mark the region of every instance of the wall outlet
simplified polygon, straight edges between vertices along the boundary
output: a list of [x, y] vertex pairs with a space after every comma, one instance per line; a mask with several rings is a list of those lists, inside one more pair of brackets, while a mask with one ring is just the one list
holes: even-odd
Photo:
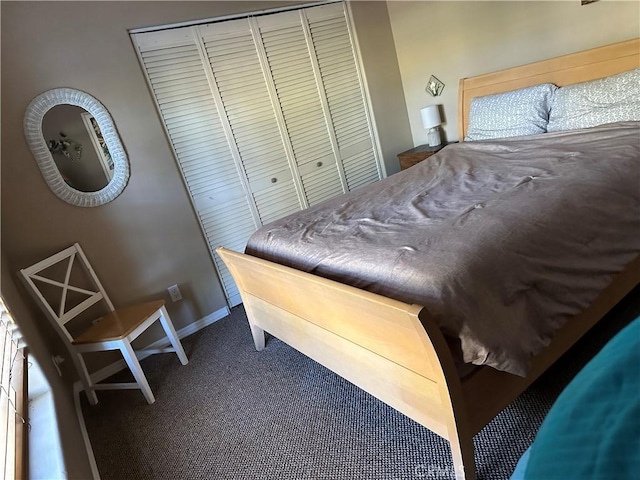
[[177, 284], [168, 287], [167, 289], [172, 301], [176, 302], [182, 299], [182, 297], [181, 293]]

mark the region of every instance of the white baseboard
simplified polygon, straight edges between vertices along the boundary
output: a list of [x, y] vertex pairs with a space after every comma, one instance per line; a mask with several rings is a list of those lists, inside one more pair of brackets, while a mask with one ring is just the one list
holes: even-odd
[[80, 401], [80, 393], [84, 390], [80, 381], [74, 383], [73, 390], [74, 402], [81, 432], [85, 446], [93, 477], [93, 480], [100, 480], [100, 477], [95, 458], [88, 434], [84, 418]]
[[[80, 400], [80, 392], [84, 391], [83, 385], [80, 381], [76, 381], [73, 386], [73, 390], [75, 406], [81, 431], [87, 452], [93, 475], [93, 480], [100, 480], [99, 474], [83, 415]], [[228, 307], [224, 307], [178, 330], [177, 333], [180, 339], [184, 338], [221, 319], [229, 315], [230, 311]], [[91, 374], [91, 379], [93, 383], [97, 383], [128, 367], [124, 360], [120, 360]], [[169, 340], [165, 337], [147, 346], [143, 350], [150, 349], [157, 349], [169, 345]], [[147, 353], [136, 355], [140, 360], [151, 355]]]

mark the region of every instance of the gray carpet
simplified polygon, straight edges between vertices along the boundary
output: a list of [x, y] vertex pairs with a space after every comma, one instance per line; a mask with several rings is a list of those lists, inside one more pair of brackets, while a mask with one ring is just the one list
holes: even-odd
[[[147, 405], [139, 391], [99, 391], [99, 405], [90, 407], [83, 394], [83, 409], [96, 460], [102, 479], [350, 479], [453, 479], [449, 448], [445, 441], [274, 338], [269, 338], [265, 351], [255, 352], [243, 308], [237, 306], [229, 316], [182, 341], [191, 363], [183, 368], [174, 354], [157, 355], [144, 360], [142, 364], [156, 397], [155, 405]], [[512, 472], [519, 457], [532, 441], [541, 422], [557, 395], [586, 362], [620, 329], [640, 314], [640, 290], [636, 289], [551, 369], [474, 438], [478, 479], [507, 479]], [[113, 381], [125, 381], [127, 373], [120, 373]]]

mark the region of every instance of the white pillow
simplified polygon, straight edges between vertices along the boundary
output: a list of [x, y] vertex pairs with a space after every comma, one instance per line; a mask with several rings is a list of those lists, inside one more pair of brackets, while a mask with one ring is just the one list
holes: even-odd
[[569, 85], [558, 89], [552, 102], [548, 127], [548, 132], [587, 128], [609, 123], [624, 121], [640, 121], [640, 68], [601, 79]]
[[547, 129], [549, 110], [554, 93], [558, 89], [555, 85], [547, 83], [503, 93], [474, 98], [471, 103], [467, 133], [464, 140], [468, 141], [510, 137], [545, 133]]

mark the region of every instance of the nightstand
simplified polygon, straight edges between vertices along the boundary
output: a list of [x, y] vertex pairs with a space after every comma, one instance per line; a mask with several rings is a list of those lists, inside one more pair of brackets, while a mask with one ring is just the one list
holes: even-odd
[[443, 143], [440, 145], [435, 147], [431, 147], [427, 145], [418, 146], [397, 155], [400, 163], [401, 170], [404, 170], [428, 158], [446, 146], [449, 143]]

